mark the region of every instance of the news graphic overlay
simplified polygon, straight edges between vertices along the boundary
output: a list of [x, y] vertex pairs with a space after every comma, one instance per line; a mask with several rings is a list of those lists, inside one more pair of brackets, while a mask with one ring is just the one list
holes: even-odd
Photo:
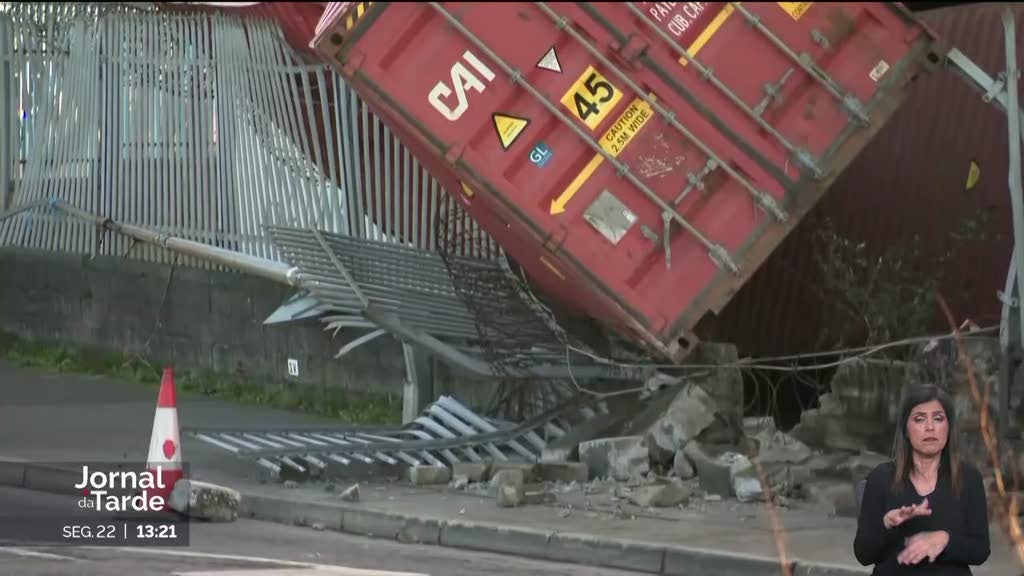
[[189, 518], [176, 510], [187, 510], [189, 495], [183, 491], [173, 491], [180, 478], [189, 476], [184, 465], [166, 469], [148, 464], [60, 463], [56, 464], [31, 464], [26, 466], [23, 485], [30, 490], [0, 491], [0, 545], [38, 545], [180, 547], [189, 545]]

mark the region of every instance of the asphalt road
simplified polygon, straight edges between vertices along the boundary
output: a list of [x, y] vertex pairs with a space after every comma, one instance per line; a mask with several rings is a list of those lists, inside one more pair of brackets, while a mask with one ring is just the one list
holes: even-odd
[[[401, 576], [405, 574], [440, 576], [510, 576], [514, 575], [571, 576], [586, 574], [597, 576], [631, 576], [637, 573], [535, 561], [521, 558], [461, 551], [435, 546], [412, 545], [248, 520], [239, 520], [229, 524], [192, 524], [189, 529], [189, 546], [172, 548], [110, 547], [55, 545], [26, 547], [14, 545], [0, 546], [0, 576], [177, 576], [315, 576]], [[26, 511], [43, 516], [63, 514], [74, 499], [64, 496], [0, 486], [0, 522], [6, 522], [1, 515], [12, 510]]]

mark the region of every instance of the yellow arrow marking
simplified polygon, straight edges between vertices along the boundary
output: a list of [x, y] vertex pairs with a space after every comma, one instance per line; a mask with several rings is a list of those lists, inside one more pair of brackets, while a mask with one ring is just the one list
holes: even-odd
[[601, 154], [596, 154], [557, 199], [552, 201], [550, 211], [552, 215], [560, 214], [565, 212], [565, 207], [586, 181], [601, 164], [605, 160]]
[[[599, 144], [610, 156], [615, 157], [619, 155], [653, 115], [652, 107], [642, 99], [637, 97], [602, 137]], [[558, 198], [552, 201], [549, 214], [556, 215], [565, 212], [568, 203], [604, 160], [604, 155], [596, 154], [561, 194]]]

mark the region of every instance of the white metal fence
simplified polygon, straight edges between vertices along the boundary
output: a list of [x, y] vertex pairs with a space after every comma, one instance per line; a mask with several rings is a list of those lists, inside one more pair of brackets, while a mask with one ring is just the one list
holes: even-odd
[[[434, 214], [447, 203], [448, 195], [337, 75], [323, 64], [306, 62], [289, 47], [275, 23], [211, 14], [168, 14], [145, 10], [105, 9], [75, 12], [45, 4], [25, 4], [0, 13], [0, 186], [0, 211], [40, 200], [58, 199], [109, 218], [260, 257], [280, 259], [264, 230], [265, 225], [315, 227], [331, 232], [434, 250]], [[0, 224], [0, 244], [68, 252], [122, 255], [168, 262], [174, 256], [150, 246], [131, 246], [126, 238], [98, 235], [96, 228], [62, 218], [46, 210], [27, 211]], [[489, 238], [483, 245], [466, 245], [470, 256], [494, 257], [499, 249]], [[467, 217], [464, 226], [472, 230], [478, 227]]]

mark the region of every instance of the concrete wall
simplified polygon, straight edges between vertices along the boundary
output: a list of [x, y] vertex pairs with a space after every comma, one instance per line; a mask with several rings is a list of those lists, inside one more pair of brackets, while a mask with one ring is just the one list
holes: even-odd
[[354, 335], [331, 338], [318, 320], [267, 326], [261, 324], [291, 293], [287, 287], [237, 274], [158, 265], [129, 259], [99, 258], [92, 260], [85, 256], [0, 248], [0, 329], [30, 340], [101, 349], [116, 353], [135, 354], [172, 364], [180, 370], [209, 369], [222, 373], [243, 374], [260, 383], [295, 380], [287, 375], [287, 358], [300, 360], [300, 383], [401, 395], [405, 365], [400, 344], [388, 335], [358, 348], [339, 361], [332, 357]]

